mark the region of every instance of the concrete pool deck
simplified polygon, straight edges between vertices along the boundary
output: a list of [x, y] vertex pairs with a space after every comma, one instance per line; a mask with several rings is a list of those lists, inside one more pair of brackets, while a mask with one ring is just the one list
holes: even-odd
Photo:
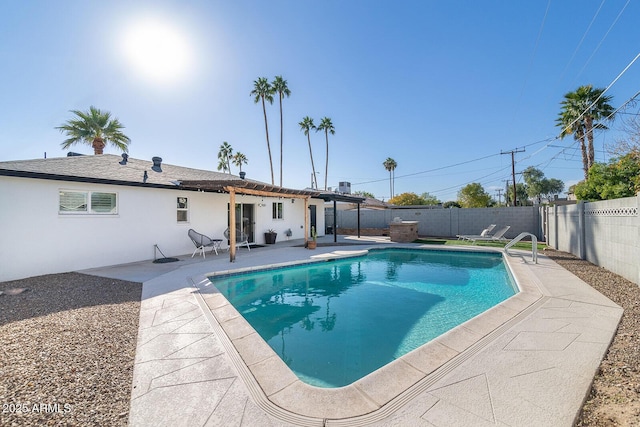
[[[180, 262], [169, 264], [138, 263], [84, 271], [90, 274], [144, 282], [129, 421], [132, 426], [161, 425], [183, 426], [236, 425], [245, 426], [336, 425], [351, 426], [374, 425], [476, 426], [491, 425], [518, 426], [572, 426], [588, 392], [594, 375], [613, 337], [622, 314], [622, 309], [545, 256], [538, 256], [538, 264], [532, 264], [530, 251], [513, 251], [507, 259], [522, 291], [517, 295], [351, 385], [338, 389], [319, 389], [300, 382], [204, 277], [215, 272], [302, 260], [336, 251], [363, 250], [364, 246], [319, 247], [314, 252], [293, 246], [295, 241], [250, 251], [240, 250], [235, 263], [229, 264], [227, 252], [201, 259], [182, 257]], [[394, 245], [386, 239], [340, 237], [340, 244]], [[403, 247], [424, 247], [428, 245], [402, 244]]]

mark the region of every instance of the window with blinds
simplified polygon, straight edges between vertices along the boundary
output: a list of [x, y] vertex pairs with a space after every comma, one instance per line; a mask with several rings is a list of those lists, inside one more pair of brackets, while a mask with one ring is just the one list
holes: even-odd
[[82, 191], [75, 191], [59, 190], [59, 213], [64, 214], [117, 214], [117, 194], [113, 193]]
[[184, 197], [177, 197], [177, 222], [188, 222], [189, 218], [188, 217], [188, 198]]

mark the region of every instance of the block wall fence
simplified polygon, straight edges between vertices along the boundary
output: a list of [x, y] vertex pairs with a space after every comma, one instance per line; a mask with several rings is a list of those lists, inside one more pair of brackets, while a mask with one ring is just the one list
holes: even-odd
[[[524, 231], [532, 233], [539, 239], [543, 238], [542, 224], [540, 220], [539, 208], [531, 207], [461, 209], [457, 208], [448, 209], [410, 208], [396, 208], [381, 210], [360, 210], [360, 228], [370, 228], [387, 229], [394, 218], [398, 217], [405, 221], [418, 221], [418, 236], [451, 237], [460, 234], [478, 234], [490, 224], [495, 224], [499, 227], [507, 225], [512, 226], [506, 234], [506, 238], [512, 238]], [[337, 228], [345, 228], [356, 229], [358, 223], [357, 210], [337, 210]], [[333, 226], [333, 209], [325, 209], [325, 219], [327, 226]]]
[[640, 284], [640, 219], [638, 215], [640, 196], [595, 202], [580, 202], [575, 205], [541, 207], [541, 213], [547, 244], [555, 249], [570, 253], [622, 276], [636, 284]]

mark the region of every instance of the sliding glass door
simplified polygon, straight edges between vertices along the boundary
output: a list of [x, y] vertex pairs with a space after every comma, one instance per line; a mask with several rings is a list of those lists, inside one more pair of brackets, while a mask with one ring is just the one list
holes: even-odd
[[[248, 240], [251, 244], [255, 242], [255, 238], [254, 227], [255, 227], [254, 204], [243, 204], [237, 203], [235, 206], [235, 222], [236, 230], [241, 230], [248, 236]], [[229, 226], [229, 203], [228, 208], [227, 222]]]

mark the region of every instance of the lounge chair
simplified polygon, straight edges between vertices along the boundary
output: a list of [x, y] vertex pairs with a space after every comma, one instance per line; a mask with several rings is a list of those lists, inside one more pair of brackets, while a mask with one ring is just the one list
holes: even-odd
[[218, 255], [218, 248], [219, 250], [223, 239], [212, 239], [207, 236], [197, 232], [193, 229], [189, 229], [188, 235], [196, 247], [192, 255], [192, 258], [199, 249], [202, 254], [203, 258], [205, 258], [205, 248], [209, 247], [213, 248], [211, 252], [215, 251], [216, 255]]
[[[241, 245], [246, 245], [249, 251], [250, 251], [250, 245], [248, 241], [248, 235], [245, 233], [241, 231], [236, 229], [236, 244]], [[230, 231], [228, 227], [223, 233], [225, 237], [229, 242], [230, 240]], [[228, 251], [230, 250], [230, 246], [229, 245]]]
[[469, 239], [474, 244], [478, 241], [504, 241], [508, 240], [503, 235], [509, 230], [510, 226], [504, 226], [491, 235], [482, 237], [480, 236]]
[[496, 224], [490, 224], [488, 227], [483, 230], [480, 234], [476, 235], [457, 235], [459, 241], [460, 240], [471, 240], [472, 238], [479, 237], [486, 237], [491, 235], [491, 233], [496, 226]]

